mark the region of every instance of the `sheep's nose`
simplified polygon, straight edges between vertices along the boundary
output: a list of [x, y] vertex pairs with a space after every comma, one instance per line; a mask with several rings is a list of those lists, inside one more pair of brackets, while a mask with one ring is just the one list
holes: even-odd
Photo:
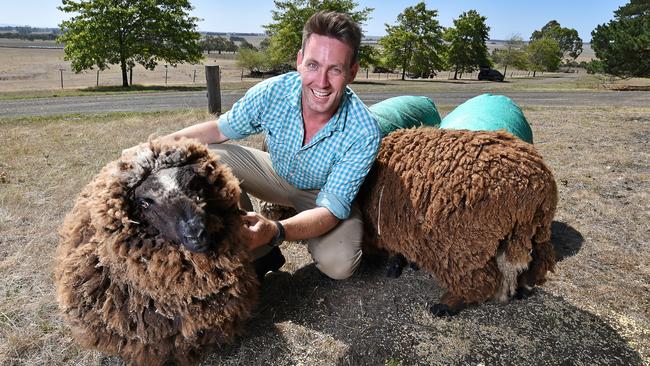
[[206, 234], [205, 227], [202, 221], [195, 218], [191, 220], [185, 221], [181, 221], [179, 224], [179, 229], [184, 246], [185, 245], [191, 250], [198, 250], [198, 248], [204, 246], [206, 243], [207, 236]]

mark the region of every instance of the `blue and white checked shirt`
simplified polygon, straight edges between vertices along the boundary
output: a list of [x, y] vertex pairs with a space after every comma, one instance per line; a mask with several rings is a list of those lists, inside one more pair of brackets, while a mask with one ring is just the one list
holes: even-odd
[[379, 148], [381, 137], [380, 130], [377, 123], [366, 107], [348, 86], [337, 111], [324, 127], [303, 147], [304, 132], [301, 108], [301, 79], [299, 73], [293, 72], [265, 80], [252, 88], [226, 113], [219, 118], [218, 125], [221, 132], [230, 139], [239, 139], [252, 134], [265, 132], [272, 164], [278, 175], [297, 188], [307, 190], [320, 189], [316, 202], [317, 206], [326, 207], [340, 220], [349, 217], [351, 205], [362, 183], [373, 164]]

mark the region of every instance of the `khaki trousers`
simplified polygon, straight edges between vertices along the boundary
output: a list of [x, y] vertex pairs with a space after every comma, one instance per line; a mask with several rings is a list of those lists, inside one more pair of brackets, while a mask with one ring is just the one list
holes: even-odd
[[[276, 173], [272, 166], [269, 154], [263, 151], [232, 144], [212, 144], [208, 147], [222, 157], [221, 161], [229, 166], [239, 181], [243, 192], [240, 203], [241, 208], [247, 211], [254, 211], [247, 193], [264, 201], [292, 207], [299, 212], [317, 207], [315, 201], [320, 190], [301, 190], [292, 186]], [[362, 253], [361, 246], [363, 230], [362, 215], [356, 203], [352, 207], [350, 216], [346, 219], [341, 221], [329, 232], [319, 237], [308, 240], [308, 249], [318, 269], [332, 279], [344, 279], [350, 277], [359, 265]], [[271, 248], [266, 245], [252, 255], [257, 258], [267, 253]]]

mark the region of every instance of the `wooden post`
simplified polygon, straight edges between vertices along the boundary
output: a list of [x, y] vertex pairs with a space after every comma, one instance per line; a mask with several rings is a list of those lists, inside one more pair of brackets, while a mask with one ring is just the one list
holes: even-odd
[[98, 68], [97, 72], [96, 83], [96, 87], [98, 87], [99, 83], [99, 75], [100, 71]]
[[209, 113], [214, 114], [221, 114], [221, 105], [220, 82], [220, 68], [218, 65], [210, 66], [206, 65], [205, 70], [207, 87], [208, 107]]
[[64, 87], [63, 80], [63, 73], [64, 69], [59, 69], [60, 71], [60, 79], [61, 89], [65, 88]]
[[195, 83], [196, 75], [196, 69], [194, 69], [193, 78], [193, 85]]
[[168, 75], [168, 65], [165, 65], [165, 85], [167, 85]]

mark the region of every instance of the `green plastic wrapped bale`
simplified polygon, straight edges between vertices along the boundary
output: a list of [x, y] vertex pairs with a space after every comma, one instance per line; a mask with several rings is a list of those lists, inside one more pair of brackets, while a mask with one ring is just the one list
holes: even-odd
[[384, 100], [369, 107], [370, 112], [378, 122], [382, 133], [382, 137], [397, 129], [424, 126], [422, 125], [436, 127], [441, 123], [441, 118], [433, 101], [427, 97], [421, 96], [399, 96]]
[[449, 129], [465, 129], [474, 131], [485, 130], [491, 131], [503, 129], [516, 136], [522, 140], [532, 144], [533, 142], [533, 136], [532, 131], [522, 111], [510, 98], [500, 95], [483, 94], [470, 99], [458, 106], [445, 117], [440, 124], [440, 128]]

